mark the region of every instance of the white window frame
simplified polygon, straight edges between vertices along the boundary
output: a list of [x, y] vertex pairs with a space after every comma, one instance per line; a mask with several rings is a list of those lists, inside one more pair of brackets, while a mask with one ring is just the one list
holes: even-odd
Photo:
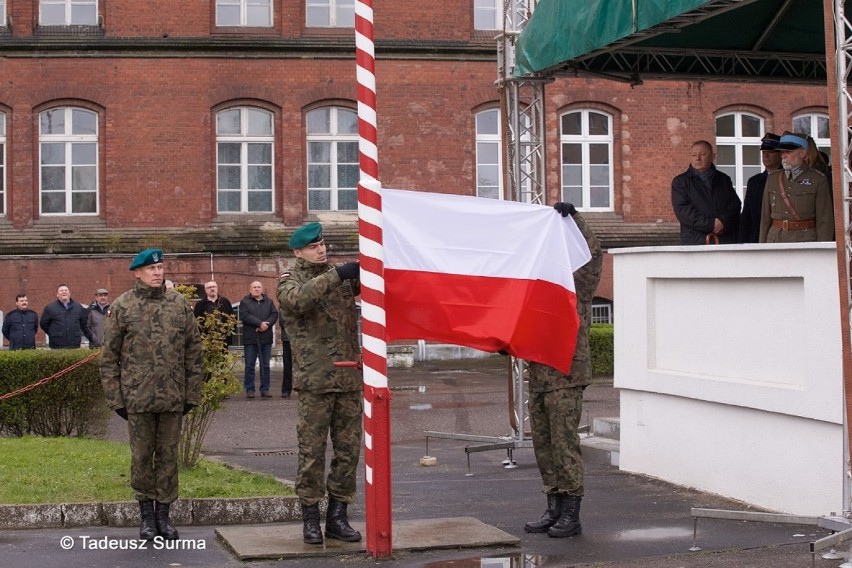
[[[503, 191], [502, 160], [500, 129], [500, 111], [496, 107], [478, 112], [474, 117], [476, 134], [476, 196], [495, 199], [504, 199]], [[496, 168], [496, 195], [489, 194], [485, 189], [495, 190], [495, 185], [483, 185], [481, 181], [480, 170], [485, 168]], [[480, 126], [480, 118], [484, 119], [492, 114], [496, 115], [496, 133], [482, 132]], [[496, 152], [496, 163], [486, 162], [479, 151], [484, 146], [489, 148], [493, 147]]]
[[[255, 27], [260, 28], [273, 26], [273, 4], [272, 0], [216, 0], [216, 27]], [[240, 13], [239, 22], [222, 22], [220, 19], [224, 7], [238, 7]], [[266, 23], [258, 24], [249, 24], [249, 11], [266, 8]]]
[[6, 0], [0, 0], [0, 27], [6, 27], [7, 25], [6, 4]]
[[[216, 200], [217, 212], [221, 214], [266, 214], [275, 212], [275, 120], [274, 113], [262, 108], [249, 106], [242, 106], [223, 109], [216, 113]], [[219, 126], [219, 116], [225, 112], [240, 111], [240, 127], [238, 133], [220, 133]], [[269, 167], [269, 187], [257, 188], [249, 188], [250, 172], [252, 167]], [[269, 119], [270, 134], [249, 133], [250, 119], [250, 113], [260, 113]], [[231, 168], [238, 165], [240, 173], [239, 187], [222, 188], [220, 176], [222, 168]], [[220, 163], [219, 144], [239, 145], [240, 149], [239, 163]], [[249, 162], [249, 149], [253, 145], [269, 145], [269, 162]], [[223, 192], [240, 194], [240, 210], [222, 210], [220, 202]], [[252, 209], [250, 197], [254, 194], [268, 193], [270, 198], [270, 205], [268, 209]]]
[[[100, 155], [98, 114], [88, 109], [70, 106], [49, 109], [39, 114], [39, 210], [41, 215], [46, 216], [72, 215], [76, 216], [95, 215], [99, 214], [99, 155]], [[63, 111], [64, 128], [62, 133], [42, 133], [42, 118], [49, 113], [53, 113]], [[44, 174], [46, 170], [55, 167], [64, 168], [63, 177], [64, 188], [60, 190], [44, 190]], [[75, 168], [93, 168], [94, 174], [94, 190], [81, 190], [75, 189]], [[83, 113], [94, 117], [95, 134], [74, 134], [74, 113]], [[59, 212], [48, 212], [44, 210], [44, 198], [46, 193], [60, 193], [64, 193], [64, 210]], [[94, 211], [74, 212], [73, 197], [83, 193], [94, 193]], [[64, 146], [63, 154], [64, 158], [61, 164], [44, 163], [44, 147], [49, 144], [53, 145], [60, 144]], [[95, 144], [94, 163], [74, 163], [75, 146]]]
[[[734, 188], [741, 200], [743, 199], [749, 178], [763, 170], [762, 159], [759, 151], [762, 136], [765, 131], [765, 119], [756, 113], [741, 111], [727, 112], [717, 115], [714, 122], [714, 131], [718, 132], [718, 121], [727, 116], [734, 116], [734, 136], [719, 136], [717, 132], [715, 141], [716, 165], [717, 169], [730, 176]], [[742, 121], [743, 117], [759, 119], [758, 136], [747, 136], [743, 134]], [[723, 146], [733, 146], [734, 160], [733, 164], [721, 162], [718, 149]], [[744, 148], [751, 147], [756, 161], [749, 163], [745, 163]]]
[[473, 21], [475, 30], [498, 30], [502, 29], [503, 5], [503, 0], [473, 0]]
[[[71, 25], [94, 26], [98, 25], [98, 0], [39, 0], [39, 25], [44, 26], [67, 26]], [[60, 6], [64, 6], [64, 17], [62, 22], [45, 22], [44, 9], [47, 6]], [[94, 13], [91, 20], [83, 21], [75, 21], [75, 9], [84, 6], [94, 6]]]
[[[819, 137], [814, 135], [814, 133], [819, 134], [819, 121], [825, 121], [826, 126], [830, 127], [830, 120], [828, 114], [822, 113], [806, 113], [794, 116], [792, 122], [794, 131], [807, 134], [813, 138], [815, 144], [819, 150], [824, 151], [830, 156], [831, 141], [829, 137]], [[801, 130], [797, 124], [805, 123]]]
[[[613, 128], [614, 124], [613, 115], [600, 109], [573, 109], [560, 114], [559, 120], [560, 136], [560, 200], [572, 202], [578, 210], [593, 212], [614, 211], [614, 141]], [[591, 145], [607, 144], [608, 175], [609, 183], [607, 200], [608, 206], [591, 206], [592, 187], [591, 180]], [[568, 164], [565, 163], [564, 144], [579, 144], [581, 148], [581, 204], [566, 194], [566, 180], [565, 169]], [[593, 113], [606, 117], [608, 125], [608, 135], [589, 134], [589, 113]], [[575, 113], [581, 113], [581, 134], [563, 134], [562, 129], [563, 117]]]
[[[355, 175], [355, 185], [351, 187], [347, 186], [341, 187], [338, 173], [341, 166], [358, 167], [358, 160], [356, 155], [355, 162], [340, 162], [338, 158], [339, 143], [353, 143], [357, 146], [359, 139], [357, 129], [357, 119], [355, 132], [348, 133], [339, 131], [339, 118], [338, 114], [342, 111], [357, 116], [357, 111], [344, 107], [322, 107], [308, 112], [308, 116], [315, 112], [330, 111], [329, 132], [311, 132], [310, 120], [306, 121], [307, 154], [306, 159], [308, 175], [307, 182], [308, 211], [357, 211], [357, 182], [358, 174]], [[329, 144], [329, 162], [311, 162], [311, 143]], [[313, 178], [312, 171], [314, 167], [329, 168], [329, 187], [312, 186]], [[329, 192], [329, 209], [318, 209], [311, 206], [311, 192]], [[356, 198], [353, 209], [340, 209], [339, 202], [339, 192], [344, 191], [351, 192], [354, 188], [356, 194]]]
[[0, 217], [6, 216], [7, 207], [6, 206], [6, 189], [7, 185], [6, 180], [6, 174], [7, 170], [6, 165], [7, 162], [6, 157], [7, 138], [6, 140], [6, 114], [0, 111]]
[[355, 0], [306, 0], [305, 9], [306, 27], [311, 28], [354, 28], [354, 20]]

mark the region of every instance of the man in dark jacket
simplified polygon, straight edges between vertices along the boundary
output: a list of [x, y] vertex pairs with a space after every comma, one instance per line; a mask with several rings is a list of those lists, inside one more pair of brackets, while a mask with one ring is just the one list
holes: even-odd
[[7, 314], [3, 322], [2, 329], [2, 334], [9, 342], [9, 350], [30, 349], [35, 349], [35, 337], [38, 330], [38, 316], [35, 311], [28, 309], [28, 299], [26, 294], [18, 294], [16, 297], [16, 308]]
[[259, 356], [261, 376], [260, 389], [261, 397], [266, 398], [272, 397], [269, 392], [270, 384], [270, 363], [274, 334], [273, 327], [278, 318], [278, 312], [273, 302], [265, 295], [262, 283], [258, 281], [253, 281], [250, 286], [250, 294], [245, 296], [240, 303], [240, 319], [243, 324], [243, 340], [245, 364], [244, 386], [247, 398], [254, 398], [255, 386], [255, 368], [256, 362]]
[[49, 347], [53, 349], [74, 349], [80, 347], [83, 335], [92, 343], [93, 338], [89, 330], [87, 321], [88, 317], [88, 310], [83, 306], [72, 299], [70, 290], [67, 285], [61, 284], [57, 290], [57, 300], [49, 304], [44, 308], [40, 321], [40, 327], [49, 336]]
[[741, 202], [733, 187], [730, 177], [716, 169], [713, 163], [715, 156], [712, 146], [709, 142], [701, 140], [694, 143], [691, 148], [691, 163], [687, 171], [673, 178], [671, 195], [673, 210], [680, 224], [680, 242], [684, 245], [713, 244], [717, 242], [724, 244], [737, 243], [741, 206]]
[[[205, 284], [205, 297], [196, 302], [193, 311], [196, 318], [200, 318], [215, 312], [219, 312], [219, 320], [225, 322], [227, 316], [234, 316], [234, 311], [229, 300], [219, 294], [218, 284], [214, 281], [210, 281]], [[224, 350], [231, 344], [231, 335], [229, 334], [224, 341]]]
[[772, 133], [766, 133], [762, 139], [761, 148], [762, 162], [765, 167], [764, 171], [749, 178], [745, 195], [743, 201], [743, 207], [739, 230], [739, 243], [758, 243], [759, 239], [763, 196], [768, 175], [781, 169], [780, 136]]

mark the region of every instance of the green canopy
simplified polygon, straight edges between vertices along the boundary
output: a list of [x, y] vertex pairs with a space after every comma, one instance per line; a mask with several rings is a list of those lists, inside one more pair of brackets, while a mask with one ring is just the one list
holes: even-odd
[[651, 77], [756, 80], [761, 81], [826, 82], [823, 0], [539, 0], [531, 18], [516, 42], [515, 76], [594, 74], [635, 82]]

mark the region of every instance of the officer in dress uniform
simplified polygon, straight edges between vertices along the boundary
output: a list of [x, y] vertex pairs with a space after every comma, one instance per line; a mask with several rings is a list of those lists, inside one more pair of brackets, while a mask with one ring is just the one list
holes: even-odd
[[759, 243], [782, 243], [828, 241], [834, 240], [834, 219], [831, 192], [828, 180], [820, 170], [808, 166], [806, 159], [808, 146], [807, 135], [785, 132], [781, 137], [779, 148], [782, 160], [782, 169], [771, 174], [767, 180], [763, 197]]

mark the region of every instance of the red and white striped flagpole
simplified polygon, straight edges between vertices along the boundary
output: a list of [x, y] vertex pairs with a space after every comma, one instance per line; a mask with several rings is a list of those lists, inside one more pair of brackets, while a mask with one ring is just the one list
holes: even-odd
[[385, 325], [383, 262], [383, 245], [380, 185], [378, 178], [375, 60], [372, 0], [357, 0], [355, 4], [356, 60], [358, 110], [360, 178], [358, 188], [359, 238], [361, 290], [362, 345], [364, 388], [365, 474], [366, 520], [366, 549], [375, 559], [390, 556], [392, 548], [391, 513], [390, 429], [390, 393], [387, 380], [387, 355]]

